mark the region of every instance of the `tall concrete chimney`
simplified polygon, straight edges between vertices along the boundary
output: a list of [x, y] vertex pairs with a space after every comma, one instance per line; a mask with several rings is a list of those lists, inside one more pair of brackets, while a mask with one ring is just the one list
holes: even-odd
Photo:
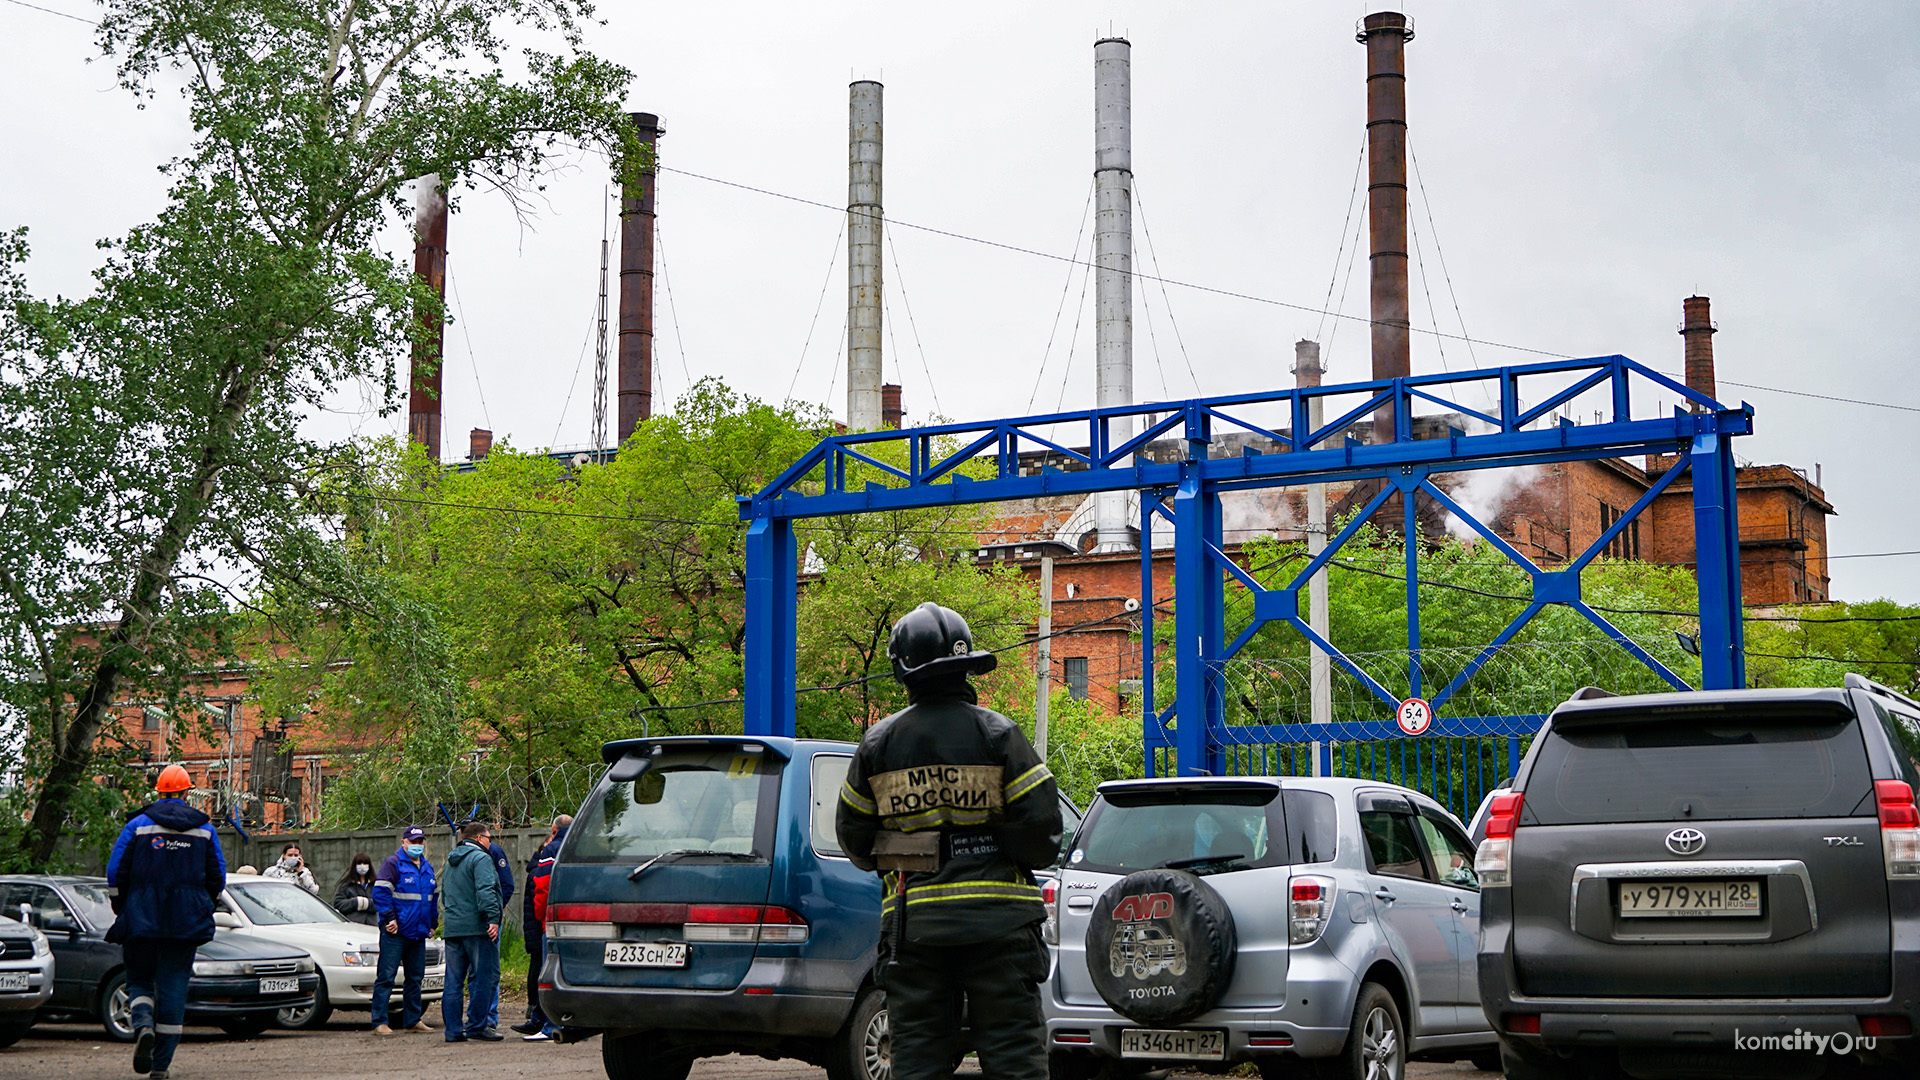
[[[1679, 332], [1685, 338], [1685, 383], [1689, 388], [1717, 401], [1713, 345], [1710, 337], [1718, 331], [1710, 317], [1710, 298], [1695, 295], [1683, 300], [1683, 326]], [[1695, 403], [1691, 407], [1693, 412], [1705, 412], [1705, 408]]]
[[[1414, 37], [1411, 22], [1400, 12], [1381, 12], [1365, 16], [1356, 36], [1366, 46], [1368, 63], [1368, 141], [1370, 234], [1372, 379], [1379, 380], [1410, 375], [1410, 344], [1406, 142], [1407, 138], [1404, 45]], [[1394, 411], [1390, 403], [1375, 412], [1373, 440], [1379, 444], [1393, 441]]]
[[883, 425], [882, 384], [882, 245], [883, 241], [882, 170], [883, 84], [863, 79], [850, 84], [850, 126], [848, 224], [848, 429], [854, 431], [876, 430]]
[[[1310, 720], [1316, 724], [1331, 723], [1331, 705], [1330, 658], [1321, 648], [1310, 643]], [[1310, 557], [1318, 556], [1327, 546], [1327, 504], [1325, 483], [1307, 484], [1308, 517], [1307, 548]], [[1302, 389], [1322, 386], [1323, 372], [1320, 344], [1307, 339], [1296, 342], [1295, 385]], [[1309, 580], [1309, 626], [1324, 639], [1330, 636], [1328, 612], [1328, 575], [1324, 567]], [[1324, 422], [1324, 400], [1315, 397], [1308, 402], [1307, 423], [1311, 430], [1317, 430]], [[1317, 743], [1314, 750], [1314, 775], [1320, 775], [1321, 754]]]
[[[1096, 407], [1105, 407], [1133, 404], [1131, 313], [1131, 208], [1130, 42], [1121, 38], [1104, 38], [1095, 43], [1095, 109]], [[1133, 550], [1126, 491], [1101, 493], [1096, 496], [1095, 521], [1097, 531], [1095, 553]], [[1115, 445], [1131, 437], [1133, 424], [1130, 418], [1110, 421], [1109, 438]]]
[[883, 384], [881, 389], [882, 405], [882, 426], [891, 429], [898, 429], [903, 426], [904, 413], [903, 398], [903, 387], [899, 384]]
[[[623, 443], [651, 413], [653, 361], [654, 236], [656, 171], [650, 163], [637, 179], [638, 191], [630, 185], [622, 192], [619, 283], [620, 287], [617, 358], [617, 441]], [[655, 148], [663, 131], [654, 113], [629, 113], [642, 145]]]
[[429, 174], [418, 181], [415, 221], [414, 273], [433, 290], [439, 301], [431, 312], [423, 308], [416, 314], [429, 340], [415, 346], [412, 357], [409, 403], [409, 439], [423, 446], [431, 460], [440, 460], [442, 421], [442, 387], [444, 311], [448, 225], [448, 206], [439, 175]]

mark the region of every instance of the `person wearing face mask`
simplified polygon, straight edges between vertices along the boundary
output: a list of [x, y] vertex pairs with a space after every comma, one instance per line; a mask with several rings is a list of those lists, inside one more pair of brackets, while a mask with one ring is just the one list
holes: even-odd
[[279, 860], [262, 873], [261, 877], [289, 880], [293, 881], [317, 897], [319, 888], [311, 872], [305, 864], [298, 844], [290, 843], [284, 847]]
[[401, 847], [383, 861], [375, 876], [371, 892], [381, 931], [379, 959], [371, 1004], [372, 1031], [378, 1035], [391, 1035], [394, 1029], [387, 1022], [395, 975], [399, 969], [405, 968], [401, 1030], [431, 1031], [424, 1018], [422, 980], [426, 965], [425, 941], [438, 927], [439, 916], [433, 864], [425, 857], [425, 830], [417, 826], [404, 830]]
[[365, 852], [356, 852], [352, 857], [350, 869], [337, 884], [333, 899], [334, 908], [348, 920], [368, 926], [376, 925], [377, 919], [372, 898], [374, 877], [371, 857]]

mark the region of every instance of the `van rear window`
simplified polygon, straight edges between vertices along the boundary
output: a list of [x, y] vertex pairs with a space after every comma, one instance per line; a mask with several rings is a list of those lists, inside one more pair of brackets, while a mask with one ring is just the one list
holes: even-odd
[[626, 782], [605, 781], [588, 800], [580, 818], [570, 830], [570, 861], [647, 859], [672, 851], [758, 854], [769, 838], [781, 766], [779, 759], [728, 745], [673, 748], [665, 751], [636, 779]]
[[1524, 821], [1543, 825], [1665, 821], [1840, 817], [1872, 812], [1872, 782], [1862, 737], [1854, 721], [1740, 723], [1716, 720], [1711, 724], [1666, 721], [1609, 727], [1584, 724], [1576, 730], [1552, 733], [1526, 783]]

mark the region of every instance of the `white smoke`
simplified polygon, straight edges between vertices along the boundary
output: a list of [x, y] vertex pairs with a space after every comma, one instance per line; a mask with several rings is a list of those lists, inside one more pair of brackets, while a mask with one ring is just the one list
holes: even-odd
[[416, 183], [414, 226], [416, 236], [421, 235], [425, 230], [430, 220], [441, 212], [446, 203], [439, 173], [429, 173], [419, 179]]
[[[1461, 474], [1452, 474], [1458, 481], [1446, 489], [1449, 496], [1465, 511], [1479, 521], [1492, 527], [1507, 504], [1537, 483], [1544, 472], [1539, 465], [1477, 470]], [[1479, 533], [1455, 515], [1448, 513], [1446, 524], [1448, 532], [1455, 537], [1471, 540], [1479, 538]]]

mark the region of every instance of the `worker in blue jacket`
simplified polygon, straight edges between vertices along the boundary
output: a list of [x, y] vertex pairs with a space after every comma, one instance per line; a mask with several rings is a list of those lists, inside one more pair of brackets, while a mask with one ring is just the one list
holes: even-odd
[[[497, 841], [490, 841], [488, 850], [498, 876], [503, 913], [507, 902], [515, 891], [513, 870], [506, 852]], [[486, 1024], [489, 1029], [497, 1029], [500, 992], [496, 979], [496, 985], [491, 1006]], [[495, 968], [498, 969], [497, 955], [499, 944], [496, 939], [494, 946], [496, 955]]]
[[384, 860], [376, 874], [372, 895], [381, 928], [380, 952], [371, 1005], [372, 1030], [379, 1036], [394, 1033], [387, 1021], [396, 970], [405, 967], [401, 1030], [429, 1031], [422, 994], [422, 979], [426, 965], [425, 941], [437, 929], [439, 916], [434, 869], [425, 855], [425, 830], [417, 826], [405, 830], [400, 848]]
[[225, 886], [224, 857], [208, 816], [177, 797], [192, 785], [183, 767], [173, 763], [162, 771], [155, 786], [160, 798], [133, 814], [114, 843], [107, 867], [112, 907], [117, 917], [106, 938], [122, 946], [132, 1025], [135, 1031], [134, 1072], [165, 1080], [182, 1034], [189, 982], [197, 946], [214, 938], [213, 905]]

